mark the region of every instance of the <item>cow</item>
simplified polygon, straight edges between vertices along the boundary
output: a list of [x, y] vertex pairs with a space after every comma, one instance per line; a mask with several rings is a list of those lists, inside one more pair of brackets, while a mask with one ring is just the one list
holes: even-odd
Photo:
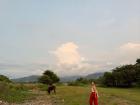
[[56, 86], [51, 84], [49, 86], [48, 84], [48, 89], [47, 89], [49, 96], [51, 94], [51, 90], [52, 92], [53, 90], [56, 95]]

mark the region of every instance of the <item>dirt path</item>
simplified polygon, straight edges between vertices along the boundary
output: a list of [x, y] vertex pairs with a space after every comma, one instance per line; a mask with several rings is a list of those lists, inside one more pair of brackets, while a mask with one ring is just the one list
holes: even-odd
[[53, 105], [50, 98], [46, 93], [47, 92], [41, 91], [32, 91], [32, 93], [36, 94], [36, 98], [32, 100], [28, 100], [23, 103], [18, 104], [14, 103], [11, 103], [11, 104], [3, 102], [4, 103], [0, 103], [0, 105]]

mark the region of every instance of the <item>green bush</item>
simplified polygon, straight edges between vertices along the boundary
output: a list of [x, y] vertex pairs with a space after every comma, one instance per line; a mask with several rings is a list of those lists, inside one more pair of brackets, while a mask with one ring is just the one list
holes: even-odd
[[74, 81], [76, 82], [70, 82], [69, 81], [68, 86], [85, 86], [87, 84], [79, 82], [78, 82]]

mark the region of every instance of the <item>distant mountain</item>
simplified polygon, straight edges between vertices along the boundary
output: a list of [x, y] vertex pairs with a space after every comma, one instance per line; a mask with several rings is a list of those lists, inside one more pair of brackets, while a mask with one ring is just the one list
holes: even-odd
[[12, 81], [17, 82], [37, 82], [39, 77], [41, 76], [38, 75], [33, 75], [29, 76], [20, 78], [12, 79]]
[[87, 79], [96, 79], [100, 77], [101, 76], [103, 76], [104, 72], [98, 72], [100, 73], [96, 73], [90, 74], [84, 77]]
[[88, 79], [96, 79], [100, 77], [101, 75], [102, 77], [104, 73], [102, 72], [98, 73], [95, 73], [84, 76], [75, 76], [61, 77], [60, 80], [62, 82], [69, 82], [74, 81], [79, 78], [82, 77]]
[[[101, 75], [102, 77], [104, 73], [100, 72], [102, 73], [96, 73], [90, 74], [86, 76], [77, 76], [79, 75], [75, 76], [72, 76], [60, 77], [60, 82], [70, 82], [74, 81], [79, 78], [82, 77], [88, 79], [96, 79], [100, 77]], [[39, 77], [41, 76], [37, 75], [32, 75], [30, 76], [25, 77], [14, 79], [12, 79], [12, 81], [17, 82], [28, 82], [26, 83], [31, 82], [37, 82]]]
[[79, 78], [83, 76], [68, 76], [66, 77], [60, 77], [60, 82], [70, 82], [74, 81]]

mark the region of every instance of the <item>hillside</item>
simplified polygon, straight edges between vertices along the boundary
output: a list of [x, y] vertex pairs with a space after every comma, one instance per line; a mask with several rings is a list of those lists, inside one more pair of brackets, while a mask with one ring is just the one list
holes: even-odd
[[12, 81], [17, 82], [37, 82], [39, 77], [41, 76], [38, 75], [33, 75], [29, 76], [20, 78], [12, 79]]
[[84, 77], [87, 79], [96, 79], [100, 77], [101, 75], [102, 77], [104, 73], [102, 72], [98, 72], [100, 73], [96, 73], [90, 74]]
[[66, 77], [68, 76], [64, 77], [60, 77], [60, 82], [70, 82], [74, 81], [79, 78], [83, 76], [77, 76], [79, 75], [75, 76], [70, 76]]

